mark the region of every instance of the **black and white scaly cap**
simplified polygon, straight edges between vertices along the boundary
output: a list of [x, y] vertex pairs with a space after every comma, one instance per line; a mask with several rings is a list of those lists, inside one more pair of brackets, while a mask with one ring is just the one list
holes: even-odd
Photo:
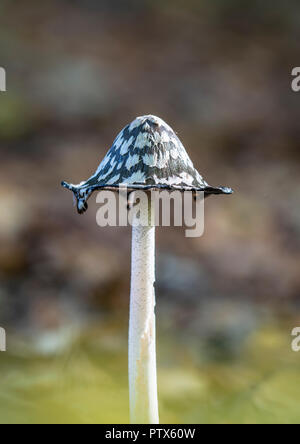
[[231, 188], [209, 186], [195, 168], [184, 147], [174, 131], [161, 119], [152, 115], [148, 115], [137, 118], [120, 132], [113, 144], [96, 171], [88, 180], [75, 185], [62, 182], [63, 186], [73, 191], [77, 201], [77, 207], [79, 214], [87, 210], [87, 201], [94, 190], [109, 189], [117, 190], [122, 185], [127, 187], [128, 191], [139, 190], [160, 189], [188, 191], [204, 191], [205, 195], [214, 194], [232, 194]]

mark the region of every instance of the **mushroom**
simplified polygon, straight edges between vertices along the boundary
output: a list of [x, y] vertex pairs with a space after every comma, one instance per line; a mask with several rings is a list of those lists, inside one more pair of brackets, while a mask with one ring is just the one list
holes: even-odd
[[[120, 185], [126, 185], [128, 192], [166, 189], [183, 191], [204, 192], [205, 197], [214, 194], [232, 194], [231, 188], [209, 186], [195, 168], [180, 140], [172, 129], [161, 119], [152, 115], [147, 115], [137, 118], [120, 132], [113, 144], [96, 171], [88, 180], [77, 185], [62, 182], [63, 186], [73, 192], [77, 202], [77, 209], [80, 214], [88, 210], [87, 201], [93, 191], [106, 189], [119, 191]], [[132, 423], [142, 423], [155, 424], [159, 423], [157, 392], [155, 315], [155, 238], [154, 205], [140, 200], [140, 210], [148, 215], [148, 223], [143, 224], [133, 223], [132, 232], [132, 253], [130, 307], [129, 336], [129, 374], [130, 418]]]

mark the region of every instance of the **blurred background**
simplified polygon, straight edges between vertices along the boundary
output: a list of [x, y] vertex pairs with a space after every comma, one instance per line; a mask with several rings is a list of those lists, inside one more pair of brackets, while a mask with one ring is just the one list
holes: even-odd
[[291, 330], [300, 324], [300, 185], [299, 176], [300, 142], [299, 116], [300, 96], [291, 90], [291, 69], [299, 64], [300, 10], [298, 0], [272, 2], [225, 0], [152, 1], [142, 0], [43, 0], [0, 0], [0, 63], [7, 71], [7, 93], [0, 93], [0, 324], [7, 332], [7, 353], [1, 353], [0, 423], [128, 423], [127, 338], [130, 273], [130, 228], [99, 228], [94, 220], [97, 208], [94, 195], [89, 202], [89, 211], [82, 217], [75, 212], [71, 194], [60, 187], [61, 179], [78, 184], [93, 173], [119, 131], [138, 115], [154, 114], [163, 118], [177, 131], [196, 167], [212, 185], [230, 186], [237, 192], [231, 197], [212, 197], [206, 201], [205, 235], [198, 239], [185, 238], [183, 228], [161, 228], [157, 230], [157, 297], [158, 375], [161, 423], [299, 423], [300, 355], [291, 350]]

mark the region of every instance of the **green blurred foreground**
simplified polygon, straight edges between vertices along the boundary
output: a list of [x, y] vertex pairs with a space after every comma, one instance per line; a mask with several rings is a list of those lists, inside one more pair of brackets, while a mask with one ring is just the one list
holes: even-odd
[[[235, 358], [222, 360], [221, 356], [208, 359], [207, 351], [201, 343], [185, 346], [180, 343], [180, 338], [165, 339], [163, 332], [159, 339], [159, 394], [161, 423], [299, 423], [300, 375], [300, 355], [290, 350], [292, 322], [285, 322], [280, 328], [269, 325], [253, 334], [248, 338], [241, 353]], [[0, 413], [1, 423], [128, 423], [127, 362], [127, 349], [126, 326], [120, 331], [119, 325], [107, 324], [79, 335], [69, 331], [42, 336], [32, 341], [34, 352], [28, 344], [14, 343], [15, 354], [1, 353]], [[51, 351], [61, 347], [61, 353], [53, 355]], [[214, 345], [215, 349], [223, 348], [221, 344]]]

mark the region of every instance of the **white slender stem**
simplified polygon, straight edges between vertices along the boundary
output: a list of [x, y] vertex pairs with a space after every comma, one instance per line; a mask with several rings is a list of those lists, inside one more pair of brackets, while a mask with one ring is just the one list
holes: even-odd
[[[130, 405], [130, 419], [133, 424], [159, 424], [158, 410], [157, 387], [156, 360], [155, 299], [154, 282], [155, 284], [155, 226], [150, 222], [148, 226], [133, 226], [132, 231], [132, 265], [129, 332], [129, 383]], [[150, 206], [150, 216], [153, 210]], [[142, 205], [148, 205], [147, 202]]]

